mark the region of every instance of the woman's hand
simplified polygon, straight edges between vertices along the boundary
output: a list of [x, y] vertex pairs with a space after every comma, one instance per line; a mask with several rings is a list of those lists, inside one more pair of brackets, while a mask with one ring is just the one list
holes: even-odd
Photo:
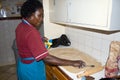
[[47, 42], [48, 40], [48, 38], [46, 37], [44, 37], [42, 38], [44, 42]]
[[75, 60], [74, 62], [73, 60], [73, 65], [71, 66], [82, 68], [86, 66], [86, 63], [84, 61], [80, 60]]

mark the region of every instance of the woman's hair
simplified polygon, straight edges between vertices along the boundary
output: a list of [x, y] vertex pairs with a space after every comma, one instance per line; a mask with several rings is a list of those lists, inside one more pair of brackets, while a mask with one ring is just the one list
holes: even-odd
[[37, 0], [26, 0], [28, 1], [24, 2], [21, 8], [21, 13], [20, 11], [21, 17], [26, 18], [30, 17], [36, 10], [41, 8], [42, 10], [43, 8], [43, 6], [41, 2]]

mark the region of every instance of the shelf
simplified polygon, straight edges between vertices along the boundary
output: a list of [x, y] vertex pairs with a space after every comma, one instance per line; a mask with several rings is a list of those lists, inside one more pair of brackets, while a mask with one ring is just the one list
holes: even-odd
[[22, 17], [18, 16], [16, 17], [0, 17], [0, 20], [11, 20], [22, 19]]

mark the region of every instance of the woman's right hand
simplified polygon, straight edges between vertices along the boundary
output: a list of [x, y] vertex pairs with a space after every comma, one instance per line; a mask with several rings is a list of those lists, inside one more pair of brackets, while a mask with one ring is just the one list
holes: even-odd
[[86, 63], [84, 61], [80, 60], [77, 60], [73, 61], [73, 62], [72, 66], [80, 68], [82, 68], [86, 66]]

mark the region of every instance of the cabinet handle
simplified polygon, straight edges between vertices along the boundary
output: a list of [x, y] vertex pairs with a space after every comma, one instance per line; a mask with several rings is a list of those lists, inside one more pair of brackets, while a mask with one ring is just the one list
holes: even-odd
[[55, 0], [54, 1], [53, 3], [55, 7], [55, 2], [56, 4]]
[[53, 73], [53, 80], [58, 80], [57, 75], [56, 77]]

